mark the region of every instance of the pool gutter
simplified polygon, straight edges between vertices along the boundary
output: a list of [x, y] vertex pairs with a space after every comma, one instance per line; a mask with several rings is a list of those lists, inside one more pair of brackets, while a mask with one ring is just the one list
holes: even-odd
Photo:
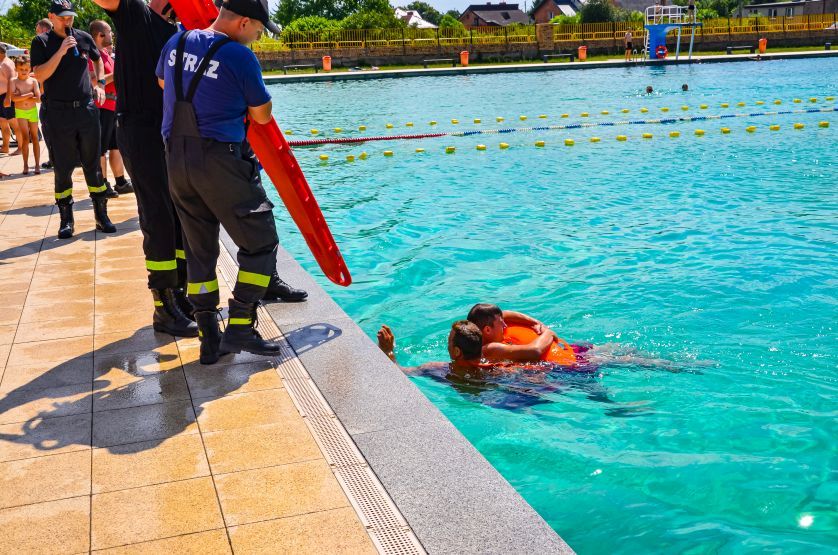
[[[716, 63], [753, 61], [756, 56], [751, 54], [735, 55], [694, 56], [692, 60], [680, 59], [653, 60], [637, 62], [627, 62], [619, 60], [561, 63], [502, 64], [481, 66], [427, 68], [421, 69], [379, 70], [291, 75], [265, 75], [264, 79], [267, 84], [312, 82], [327, 82], [428, 76], [474, 75], [501, 73], [554, 71], [603, 68], [675, 65], [698, 63]], [[785, 59], [822, 58], [838, 56], [838, 50], [768, 53], [761, 56], [763, 61]]]
[[[572, 550], [541, 517], [417, 388], [381, 351], [287, 251], [280, 246], [277, 263], [278, 274], [286, 281], [309, 292], [308, 300], [303, 303], [279, 303], [268, 305], [268, 312], [293, 349], [319, 391], [426, 551], [433, 554], [510, 553], [571, 554]], [[222, 232], [222, 243], [235, 260], [237, 249], [227, 234]]]

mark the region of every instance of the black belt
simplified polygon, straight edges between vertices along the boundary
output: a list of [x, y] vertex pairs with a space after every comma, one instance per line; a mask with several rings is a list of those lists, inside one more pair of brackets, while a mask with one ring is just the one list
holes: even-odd
[[69, 101], [59, 101], [47, 99], [44, 103], [49, 108], [61, 108], [65, 109], [70, 108], [77, 108], [86, 107], [92, 103], [92, 99], [85, 100]]

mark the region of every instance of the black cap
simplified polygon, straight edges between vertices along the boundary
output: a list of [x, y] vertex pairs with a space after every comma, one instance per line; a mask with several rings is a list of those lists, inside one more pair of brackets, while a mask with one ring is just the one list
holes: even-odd
[[266, 29], [275, 34], [280, 34], [281, 31], [277, 25], [270, 20], [267, 0], [225, 0], [221, 6], [226, 9], [241, 16], [248, 17], [262, 22]]
[[52, 0], [50, 5], [49, 12], [58, 16], [77, 16], [77, 14], [74, 10], [73, 4], [68, 0]]

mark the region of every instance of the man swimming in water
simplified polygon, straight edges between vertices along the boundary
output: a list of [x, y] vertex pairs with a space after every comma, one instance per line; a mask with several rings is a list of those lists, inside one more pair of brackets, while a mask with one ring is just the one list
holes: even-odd
[[[472, 307], [468, 314], [467, 319], [478, 327], [481, 332], [483, 343], [483, 357], [492, 361], [536, 362], [541, 360], [543, 355], [549, 350], [553, 342], [558, 336], [540, 321], [525, 314], [513, 311], [502, 311], [497, 305], [486, 303], [478, 303]], [[516, 345], [504, 343], [504, 332], [509, 325], [517, 325], [533, 329], [539, 336], [528, 344]]]

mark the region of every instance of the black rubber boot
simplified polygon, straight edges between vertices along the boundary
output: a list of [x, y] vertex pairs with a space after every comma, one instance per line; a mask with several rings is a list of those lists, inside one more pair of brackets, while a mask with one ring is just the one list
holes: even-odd
[[58, 205], [60, 217], [60, 223], [58, 233], [58, 239], [67, 239], [72, 237], [74, 233], [73, 203], [61, 204]]
[[116, 233], [116, 228], [109, 218], [107, 212], [107, 198], [101, 197], [96, 198], [92, 198], [96, 225], [96, 229], [104, 233]]
[[280, 300], [286, 302], [300, 302], [306, 300], [307, 296], [307, 292], [301, 289], [297, 289], [292, 287], [279, 278], [278, 274], [274, 270], [265, 294], [262, 300], [271, 301]]
[[229, 320], [222, 337], [221, 348], [225, 352], [236, 353], [243, 351], [258, 355], [275, 356], [280, 354], [280, 344], [264, 340], [256, 329], [258, 303], [244, 303], [234, 299], [229, 299]]
[[200, 339], [200, 364], [213, 364], [218, 361], [221, 355], [228, 354], [221, 350], [221, 344], [222, 337], [218, 319], [219, 315], [217, 311], [196, 311], [194, 314], [198, 329], [198, 335]]
[[177, 303], [172, 289], [152, 289], [151, 291], [154, 299], [155, 309], [153, 317], [153, 329], [158, 332], [170, 334], [179, 337], [194, 337], [198, 336], [198, 326], [184, 315]]
[[175, 300], [182, 313], [190, 320], [195, 321], [194, 312], [194, 307], [187, 297], [185, 291], [181, 288], [175, 288], [173, 291]]
[[113, 189], [113, 188], [109, 182], [110, 181], [104, 180], [103, 184], [106, 188], [105, 193], [104, 191], [104, 196], [108, 198], [119, 198], [119, 193]]

